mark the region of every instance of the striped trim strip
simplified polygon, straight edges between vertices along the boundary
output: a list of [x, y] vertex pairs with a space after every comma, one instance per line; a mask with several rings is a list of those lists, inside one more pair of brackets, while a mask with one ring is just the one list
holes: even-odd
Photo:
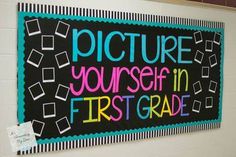
[[192, 126], [188, 126], [175, 128], [163, 129], [144, 132], [135, 133], [119, 135], [94, 138], [85, 139], [81, 140], [69, 141], [55, 143], [43, 144], [38, 145], [34, 147], [29, 150], [19, 151], [16, 153], [19, 155], [23, 155], [35, 153], [46, 152], [63, 150], [70, 149], [88, 147], [92, 146], [108, 144], [115, 143], [131, 141], [144, 139], [148, 138], [161, 137], [161, 136], [174, 135], [184, 133], [189, 133], [197, 131], [213, 129], [220, 128], [221, 123], [210, 123], [208, 124], [204, 124]]
[[166, 23], [177, 24], [190, 25], [207, 27], [212, 28], [224, 28], [224, 23], [222, 22], [211, 21], [192, 19], [176, 17], [164, 16], [148, 14], [135, 13], [125, 12], [116, 11], [104, 10], [95, 9], [83, 8], [79, 8], [64, 6], [50, 5], [42, 4], [22, 3], [18, 3], [18, 11], [25, 12], [47, 13], [52, 14], [70, 15], [77, 16], [97, 17], [104, 18], [118, 19], [125, 20], [131, 20], [140, 21], [151, 22]]

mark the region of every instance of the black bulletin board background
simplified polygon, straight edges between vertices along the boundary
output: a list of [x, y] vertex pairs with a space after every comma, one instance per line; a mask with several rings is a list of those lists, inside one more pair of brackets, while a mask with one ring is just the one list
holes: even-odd
[[[204, 65], [209, 66], [209, 62], [208, 58], [213, 52], [205, 52], [204, 42], [198, 44], [194, 44], [194, 40], [184, 42], [183, 47], [188, 47], [192, 49], [191, 53], [184, 53], [184, 59], [189, 60], [193, 60], [196, 51], [199, 50], [205, 54], [204, 59], [201, 65], [193, 61], [193, 65], [184, 65], [176, 64], [167, 59], [165, 65], [159, 62], [147, 66], [156, 67], [159, 69], [165, 66], [170, 68], [172, 77], [168, 77], [168, 81], [164, 80], [162, 92], [154, 91], [146, 92], [140, 91], [135, 94], [136, 99], [133, 99], [130, 104], [130, 120], [125, 120], [125, 115], [120, 122], [110, 122], [104, 119], [99, 123], [82, 123], [82, 120], [88, 119], [88, 102], [84, 102], [76, 104], [80, 111], [79, 113], [74, 115], [74, 124], [71, 124], [71, 129], [63, 134], [59, 134], [57, 127], [56, 129], [55, 121], [64, 116], [70, 117], [70, 98], [74, 97], [70, 92], [66, 102], [54, 98], [58, 83], [69, 86], [70, 81], [78, 85], [81, 83], [75, 80], [71, 76], [71, 66], [73, 65], [77, 67], [84, 66], [88, 67], [93, 66], [99, 67], [104, 66], [107, 72], [106, 79], [110, 79], [112, 67], [123, 66], [130, 68], [134, 66], [141, 68], [148, 65], [142, 60], [141, 53], [141, 43], [140, 38], [136, 40], [135, 63], [129, 63], [128, 56], [120, 62], [111, 62], [103, 55], [103, 62], [99, 63], [96, 62], [96, 53], [88, 58], [80, 58], [78, 63], [72, 63], [72, 29], [89, 29], [96, 35], [97, 30], [102, 30], [105, 37], [110, 31], [118, 30], [123, 33], [126, 32], [134, 32], [147, 35], [147, 47], [148, 55], [151, 59], [155, 56], [156, 46], [156, 35], [193, 36], [194, 30], [178, 29], [158, 27], [145, 26], [99, 22], [78, 21], [68, 20], [61, 20], [71, 25], [66, 39], [54, 36], [55, 44], [55, 51], [41, 50], [41, 35], [37, 35], [29, 37], [25, 29], [25, 63], [29, 54], [32, 49], [40, 50], [44, 55], [44, 57], [39, 68], [36, 68], [28, 64], [25, 64], [25, 89], [36, 82], [41, 82], [46, 95], [34, 102], [28, 90], [25, 90], [25, 121], [29, 121], [36, 119], [45, 122], [45, 126], [40, 139], [67, 136], [116, 131], [134, 129], [172, 124], [176, 124], [186, 122], [192, 122], [204, 120], [218, 119], [219, 107], [220, 71], [220, 45], [213, 44], [213, 50], [217, 57], [218, 65], [210, 69], [210, 79], [205, 79], [201, 78], [201, 69]], [[174, 68], [187, 69], [189, 74], [189, 92], [174, 92], [178, 95], [191, 94], [190, 99], [186, 99], [187, 106], [184, 111], [191, 115], [187, 117], [174, 116], [176, 117], [171, 117], [165, 114], [161, 119], [155, 116], [151, 119], [142, 120], [137, 117], [136, 110], [136, 105], [139, 97], [143, 95], [152, 95], [157, 94], [162, 96], [166, 93], [170, 100], [170, 94], [174, 93], [173, 88], [172, 72]], [[124, 88], [128, 85], [132, 85], [133, 81], [127, 76], [123, 75], [120, 87], [122, 92], [114, 94], [105, 94], [100, 91], [94, 93], [84, 92], [81, 97], [97, 96], [108, 95], [112, 97], [117, 94], [120, 95], [133, 95]], [[54, 35], [57, 24], [58, 20], [54, 19], [38, 18], [40, 25], [42, 34], [49, 34]], [[204, 104], [202, 104], [201, 113], [196, 113], [192, 112], [192, 104], [194, 99], [204, 102], [206, 96], [214, 96], [214, 107], [210, 109], [204, 109]], [[42, 76], [41, 67], [55, 67], [56, 77], [56, 82], [53, 83], [43, 84], [41, 80]], [[46, 102], [56, 102], [56, 108], [57, 116], [52, 118], [44, 119], [43, 116], [42, 104]], [[55, 58], [55, 54], [63, 51], [67, 51], [71, 65], [58, 70]], [[129, 52], [129, 37], [122, 43], [119, 38], [114, 38], [111, 44], [111, 52], [119, 52], [122, 50]], [[201, 81], [203, 90], [200, 94], [194, 95], [192, 85], [197, 81]], [[217, 90], [215, 94], [208, 92], [208, 88], [210, 80], [218, 82]], [[84, 43], [81, 49], [88, 50], [90, 43], [90, 39], [85, 36], [80, 39]], [[212, 40], [214, 36], [214, 32], [210, 32], [202, 31], [203, 40], [207, 39]], [[113, 108], [106, 111], [107, 114], [111, 113], [117, 117], [117, 113]], [[93, 86], [97, 79], [91, 75], [90, 82]], [[116, 104], [125, 111], [125, 104]], [[33, 17], [25, 17], [25, 21], [35, 18]], [[177, 50], [173, 52], [176, 59]], [[113, 53], [114, 57], [120, 53]], [[172, 46], [173, 42], [166, 46]], [[94, 117], [97, 114], [94, 109]], [[98, 106], [94, 103], [94, 107]]]

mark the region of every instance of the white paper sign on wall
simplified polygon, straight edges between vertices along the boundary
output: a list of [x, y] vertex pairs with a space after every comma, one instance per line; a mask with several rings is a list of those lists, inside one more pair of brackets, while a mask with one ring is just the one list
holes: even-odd
[[37, 144], [34, 132], [32, 126], [31, 122], [28, 122], [13, 126], [7, 128], [8, 135], [10, 142], [13, 153], [14, 152], [21, 150], [26, 150], [31, 148], [32, 147], [36, 146]]

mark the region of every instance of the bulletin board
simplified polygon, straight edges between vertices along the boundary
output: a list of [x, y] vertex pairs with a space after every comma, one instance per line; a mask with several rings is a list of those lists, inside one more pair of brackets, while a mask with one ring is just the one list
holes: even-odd
[[38, 145], [28, 150], [19, 151], [18, 154], [27, 154], [76, 148], [135, 140], [216, 128], [220, 127], [222, 112], [223, 73], [224, 35], [224, 26], [223, 22], [218, 22], [145, 14], [60, 6], [52, 5], [44, 5], [25, 3], [18, 3], [18, 118], [19, 124], [31, 121]]

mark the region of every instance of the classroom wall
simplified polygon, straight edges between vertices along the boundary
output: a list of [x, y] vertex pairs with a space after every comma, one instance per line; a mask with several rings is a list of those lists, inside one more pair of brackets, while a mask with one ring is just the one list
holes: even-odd
[[[177, 157], [181, 156], [200, 157], [236, 157], [235, 143], [236, 139], [235, 129], [236, 111], [236, 105], [234, 99], [236, 95], [236, 85], [235, 81], [236, 77], [235, 63], [236, 55], [236, 11], [229, 11], [222, 9], [202, 7], [203, 6], [188, 6], [147, 1], [119, 0], [114, 1], [108, 0], [101, 0], [97, 1], [93, 0], [60, 0], [54, 1], [40, 0], [40, 3], [72, 6], [123, 11], [174, 16], [199, 19], [219, 21], [225, 22], [225, 49], [224, 72], [223, 116], [223, 120], [221, 129], [197, 132], [186, 134], [149, 139], [138, 141], [115, 144], [99, 146], [87, 148], [62, 151], [58, 152], [43, 153], [34, 156], [55, 157], [74, 156], [87, 157], [94, 156], [99, 157], [104, 156], [121, 157], [125, 156], [146, 157], [171, 157], [169, 156]], [[7, 135], [6, 128], [17, 123], [17, 90], [16, 86], [17, 74], [17, 12], [16, 6], [17, 0], [0, 0], [0, 157], [16, 157], [15, 153], [11, 152], [10, 144]], [[24, 2], [38, 2], [34, 0], [24, 0]]]

